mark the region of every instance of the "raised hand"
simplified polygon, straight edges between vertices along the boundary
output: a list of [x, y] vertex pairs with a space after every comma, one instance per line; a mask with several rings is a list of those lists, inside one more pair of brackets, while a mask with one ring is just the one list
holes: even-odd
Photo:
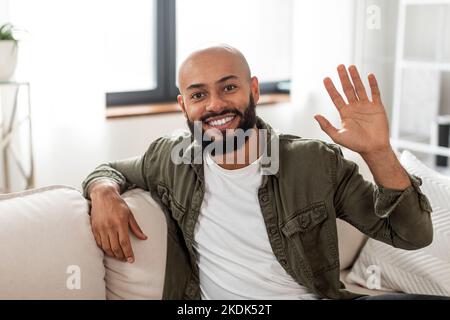
[[325, 87], [340, 115], [342, 128], [339, 129], [335, 127], [324, 117], [320, 115], [314, 116], [321, 128], [334, 142], [361, 154], [390, 150], [389, 131], [388, 121], [384, 107], [382, 103], [378, 86], [377, 81], [374, 75], [370, 74], [368, 78], [371, 90], [371, 101], [369, 99], [356, 67], [352, 65], [348, 68], [352, 81], [351, 81], [344, 65], [339, 65], [337, 69], [342, 86], [343, 91], [347, 99], [347, 103], [335, 87], [331, 79], [327, 77], [324, 80]]

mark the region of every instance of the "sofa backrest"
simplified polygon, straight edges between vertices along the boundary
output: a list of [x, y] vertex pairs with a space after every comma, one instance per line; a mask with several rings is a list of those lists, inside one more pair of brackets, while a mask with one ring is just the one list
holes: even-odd
[[0, 195], [0, 299], [105, 299], [105, 292], [103, 254], [96, 244], [91, 231], [88, 210], [88, 204], [78, 191], [68, 187], [53, 186], [16, 193]]
[[106, 279], [106, 299], [161, 299], [163, 290], [166, 259], [166, 252], [167, 226], [164, 213], [150, 195], [151, 194], [140, 189], [133, 189], [121, 195], [131, 210], [142, 231], [147, 235], [148, 239], [144, 241], [137, 239], [134, 235], [130, 235], [131, 243], [135, 256], [135, 262], [131, 264], [122, 262], [114, 258], [105, 255]]

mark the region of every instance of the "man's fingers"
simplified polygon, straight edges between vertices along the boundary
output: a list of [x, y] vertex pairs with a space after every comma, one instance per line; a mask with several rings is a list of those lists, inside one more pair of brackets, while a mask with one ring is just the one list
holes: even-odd
[[314, 117], [319, 124], [321, 128], [326, 134], [332, 138], [332, 140], [336, 142], [336, 138], [338, 133], [338, 129], [333, 126], [326, 118], [320, 115], [315, 115]]
[[342, 109], [346, 104], [344, 100], [335, 87], [331, 79], [327, 77], [328, 78], [325, 78], [323, 82], [326, 89], [331, 99], [338, 110]]
[[101, 246], [104, 252], [109, 256], [114, 257], [114, 254], [110, 246], [109, 237], [107, 233], [105, 232], [101, 232], [100, 234], [101, 242]]
[[358, 100], [353, 86], [351, 82], [346, 69], [344, 65], [340, 64], [337, 68], [339, 76], [342, 86], [343, 90], [348, 101], [350, 103], [356, 102]]
[[139, 226], [133, 215], [134, 214], [130, 214], [129, 223], [130, 228], [133, 233], [138, 239], [142, 240], [146, 240], [147, 238], [147, 237], [143, 232]]
[[376, 103], [381, 103], [381, 98], [379, 89], [378, 84], [376, 78], [374, 74], [369, 74], [368, 78], [371, 90], [372, 97], [372, 101]]
[[134, 252], [133, 254], [130, 238], [128, 232], [128, 228], [124, 229], [126, 230], [119, 230], [118, 234], [119, 236], [119, 243], [121, 247], [127, 262], [132, 263], [134, 262]]
[[125, 260], [125, 257], [121, 247], [119, 243], [119, 237], [118, 232], [113, 232], [109, 233], [109, 239], [111, 247], [112, 252], [113, 252], [115, 257], [120, 260]]
[[368, 97], [363, 83], [362, 82], [358, 71], [356, 67], [357, 66], [351, 65], [348, 69], [358, 96], [360, 100], [367, 101], [368, 101]]

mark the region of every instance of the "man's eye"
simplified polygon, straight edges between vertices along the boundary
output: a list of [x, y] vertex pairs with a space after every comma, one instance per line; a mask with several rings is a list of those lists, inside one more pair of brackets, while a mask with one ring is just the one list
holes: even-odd
[[198, 99], [202, 98], [204, 94], [202, 93], [195, 93], [191, 95], [191, 98], [194, 99]]
[[225, 91], [231, 91], [235, 89], [237, 87], [234, 85], [228, 85], [225, 87]]

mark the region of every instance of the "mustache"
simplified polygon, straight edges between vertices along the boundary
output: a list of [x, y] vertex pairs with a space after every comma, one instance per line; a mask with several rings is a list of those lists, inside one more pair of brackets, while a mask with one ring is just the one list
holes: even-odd
[[211, 112], [204, 115], [200, 117], [200, 121], [204, 122], [205, 121], [212, 117], [215, 117], [231, 113], [242, 117], [244, 115], [238, 109], [232, 108], [233, 109], [229, 108], [225, 109], [220, 112]]

